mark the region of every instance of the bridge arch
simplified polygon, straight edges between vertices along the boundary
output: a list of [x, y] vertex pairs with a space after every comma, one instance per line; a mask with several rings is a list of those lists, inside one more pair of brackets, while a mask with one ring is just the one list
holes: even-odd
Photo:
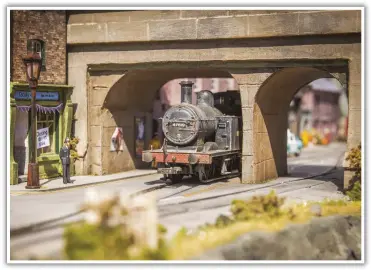
[[[205, 79], [209, 78], [230, 79], [234, 79], [230, 73], [222, 69], [205, 67], [193, 67], [188, 65], [185, 67], [163, 67], [159, 66], [152, 68], [132, 68], [124, 71], [119, 75], [113, 77], [107, 85], [111, 85], [104, 91], [105, 97], [100, 102], [96, 102], [95, 105], [99, 105], [99, 112], [95, 113], [88, 113], [88, 136], [90, 139], [87, 160], [90, 165], [89, 173], [98, 174], [108, 174], [141, 168], [150, 168], [148, 164], [142, 162], [140, 157], [136, 156], [135, 143], [135, 125], [134, 121], [135, 117], [140, 117], [145, 119], [145, 130], [152, 130], [152, 116], [151, 112], [156, 93], [160, 88], [168, 82], [173, 80], [185, 78], [200, 78]], [[110, 139], [116, 127], [122, 127], [123, 135], [123, 147], [122, 151], [110, 151]], [[88, 91], [95, 91], [93, 86], [101, 84], [97, 80], [103, 80], [102, 72], [95, 71], [91, 71], [90, 78], [91, 83]], [[148, 144], [151, 138], [152, 132], [145, 132], [145, 148], [148, 149]], [[88, 111], [97, 106], [92, 106], [94, 102], [88, 101]], [[237, 81], [236, 84], [236, 89], [229, 89], [239, 91]], [[94, 94], [91, 95], [93, 99]]]
[[257, 91], [253, 108], [253, 159], [250, 167], [252, 178], [252, 182], [260, 182], [276, 178], [279, 176], [287, 175], [287, 152], [286, 148], [287, 140], [287, 122], [289, 105], [292, 99], [299, 89], [313, 81], [322, 78], [339, 78], [338, 74], [333, 74], [324, 69], [309, 67], [290, 67], [281, 69], [273, 74], [264, 81]]

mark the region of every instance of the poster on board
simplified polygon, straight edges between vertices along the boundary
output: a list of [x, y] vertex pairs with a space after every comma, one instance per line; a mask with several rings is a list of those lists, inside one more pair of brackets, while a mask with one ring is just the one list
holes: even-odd
[[49, 128], [44, 128], [37, 130], [37, 149], [39, 149], [45, 147], [50, 146], [49, 133]]
[[136, 156], [137, 158], [141, 158], [145, 143], [145, 117], [135, 117], [135, 150]]
[[110, 151], [123, 151], [123, 143], [124, 145], [123, 136], [123, 132], [122, 128], [116, 127], [116, 128], [111, 138], [111, 142]]

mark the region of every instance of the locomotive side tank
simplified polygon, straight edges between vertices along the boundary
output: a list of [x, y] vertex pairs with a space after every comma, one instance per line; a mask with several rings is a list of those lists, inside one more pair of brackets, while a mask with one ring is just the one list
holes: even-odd
[[170, 108], [166, 111], [162, 120], [162, 127], [165, 138], [161, 149], [143, 151], [142, 160], [146, 162], [156, 161], [158, 165], [158, 172], [164, 174], [168, 184], [180, 182], [184, 175], [194, 175], [198, 177], [201, 182], [205, 183], [224, 175], [230, 174], [235, 170], [239, 171], [240, 159], [238, 116], [223, 115], [219, 110], [214, 107], [214, 97], [211, 91], [204, 90], [197, 93], [197, 101], [196, 105], [191, 104], [193, 82], [184, 81], [180, 83], [181, 87], [181, 103]]

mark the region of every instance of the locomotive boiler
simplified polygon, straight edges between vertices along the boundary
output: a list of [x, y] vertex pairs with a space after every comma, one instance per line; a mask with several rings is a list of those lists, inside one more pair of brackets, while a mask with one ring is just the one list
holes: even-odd
[[240, 172], [241, 151], [240, 146], [240, 133], [239, 120], [237, 116], [229, 115], [225, 115], [214, 106], [214, 97], [211, 91], [203, 90], [197, 93], [197, 101], [196, 105], [192, 105], [192, 92], [193, 82], [185, 81], [181, 81], [181, 103], [170, 108], [166, 111], [162, 119], [162, 129], [165, 136], [164, 142], [161, 149], [143, 151], [142, 160], [146, 162], [151, 162], [156, 161], [158, 172], [163, 174], [168, 184], [180, 182], [185, 175], [196, 176], [200, 182], [205, 183], [229, 176], [236, 175]]

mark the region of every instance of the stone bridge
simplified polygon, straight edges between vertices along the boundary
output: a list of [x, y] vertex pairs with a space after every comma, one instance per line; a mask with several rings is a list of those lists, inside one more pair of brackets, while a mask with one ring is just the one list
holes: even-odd
[[[348, 149], [361, 142], [361, 35], [362, 10], [353, 10], [218, 10], [116, 11], [72, 11], [68, 17], [68, 84], [75, 86], [72, 101], [77, 104], [75, 134], [81, 139], [77, 149], [82, 157], [76, 165], [77, 173], [86, 174], [114, 173], [135, 168], [138, 164], [135, 157], [134, 144], [134, 115], [149, 114], [156, 90], [171, 79], [199, 77], [205, 78], [220, 77], [235, 78], [238, 83], [242, 101], [243, 121], [243, 164], [242, 183], [256, 183], [287, 174], [286, 143], [287, 115], [290, 102], [298, 89], [316, 79], [335, 76], [347, 90], [349, 101], [349, 122]], [[123, 127], [125, 146], [122, 152], [109, 152], [110, 137], [116, 126]], [[344, 185], [348, 185], [349, 178], [346, 174]]]

